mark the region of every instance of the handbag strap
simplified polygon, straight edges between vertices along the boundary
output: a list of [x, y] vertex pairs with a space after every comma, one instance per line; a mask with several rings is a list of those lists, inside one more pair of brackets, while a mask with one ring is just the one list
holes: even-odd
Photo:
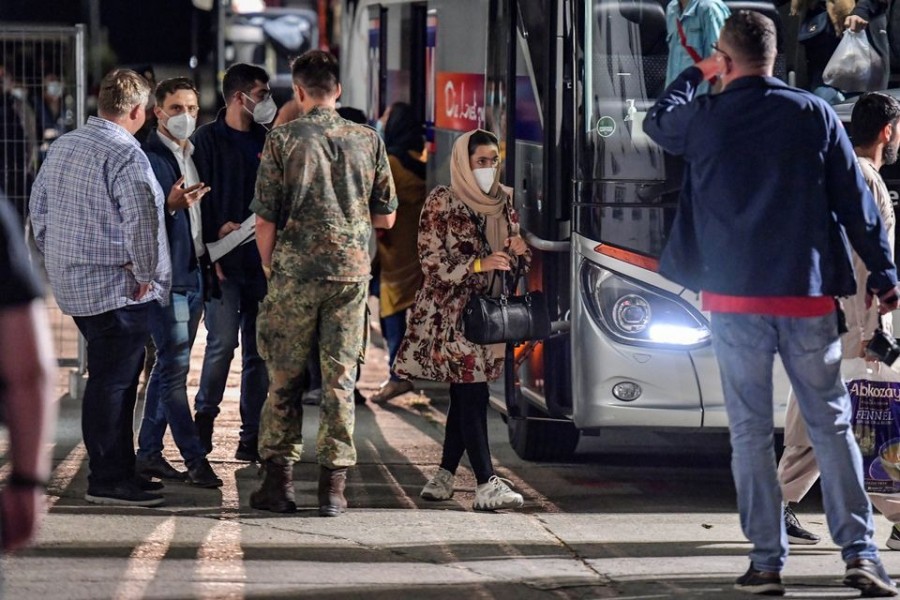
[[[493, 251], [487, 239], [483, 224], [472, 209], [467, 206], [466, 207], [484, 246], [491, 254]], [[501, 277], [501, 297], [505, 297], [514, 292], [517, 283], [521, 260], [516, 259], [516, 274], [512, 280], [512, 289], [508, 288], [507, 283], [507, 277], [505, 273]], [[493, 289], [495, 280], [498, 275], [497, 270], [493, 270], [487, 290]]]

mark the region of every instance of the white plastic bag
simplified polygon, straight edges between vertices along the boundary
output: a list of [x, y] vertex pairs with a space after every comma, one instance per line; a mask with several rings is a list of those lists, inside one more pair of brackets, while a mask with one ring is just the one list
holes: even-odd
[[844, 31], [842, 38], [825, 68], [823, 74], [823, 80], [825, 84], [845, 92], [863, 92], [872, 90], [872, 82], [880, 79], [881, 63], [881, 58], [874, 50], [868, 40], [865, 31], [853, 32], [848, 29]]

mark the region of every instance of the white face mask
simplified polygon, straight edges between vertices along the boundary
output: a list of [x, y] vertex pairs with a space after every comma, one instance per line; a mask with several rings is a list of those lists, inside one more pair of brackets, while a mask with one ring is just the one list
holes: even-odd
[[162, 110], [162, 112], [168, 117], [164, 124], [165, 127], [173, 137], [182, 141], [187, 140], [194, 131], [196, 124], [196, 118], [191, 116], [186, 112], [174, 116], [170, 116]]
[[[255, 122], [259, 124], [266, 124], [273, 121], [277, 112], [277, 106], [271, 96], [262, 101], [256, 102], [253, 110], [251, 113]], [[251, 96], [244, 94], [245, 97], [255, 102]]]
[[61, 82], [57, 81], [52, 81], [47, 83], [45, 89], [48, 96], [52, 98], [60, 98], [63, 93], [63, 86]]
[[472, 171], [474, 177], [480, 189], [486, 194], [490, 193], [496, 178], [497, 169], [493, 167], [489, 167], [485, 168], [479, 168]]

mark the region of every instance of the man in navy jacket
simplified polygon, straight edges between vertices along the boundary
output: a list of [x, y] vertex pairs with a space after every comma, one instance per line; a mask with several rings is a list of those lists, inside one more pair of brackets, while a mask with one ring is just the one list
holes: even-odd
[[[156, 360], [148, 385], [137, 453], [136, 471], [145, 478], [184, 480], [201, 487], [219, 487], [223, 483], [212, 470], [192, 419], [186, 388], [192, 347], [203, 310], [202, 278], [199, 258], [205, 251], [201, 238], [199, 202], [211, 188], [200, 182], [191, 157], [193, 146], [189, 141], [199, 109], [197, 90], [188, 78], [174, 78], [161, 81], [155, 90], [157, 127], [150, 132], [143, 148], [162, 190], [169, 190], [164, 215], [172, 266], [172, 289], [168, 307], [155, 306], [150, 316], [151, 332], [157, 349]], [[162, 457], [163, 439], [167, 423], [187, 466], [186, 474], [175, 469]]]
[[[873, 538], [872, 510], [862, 484], [860, 453], [850, 426], [850, 399], [840, 376], [841, 351], [834, 297], [852, 295], [856, 290], [847, 238], [870, 270], [867, 288], [880, 297], [882, 313], [897, 307], [897, 273], [875, 203], [859, 171], [851, 144], [834, 112], [822, 100], [771, 77], [776, 53], [776, 30], [771, 20], [756, 12], [740, 10], [725, 22], [714, 55], [685, 70], [667, 89], [643, 122], [646, 133], [666, 150], [684, 157], [688, 168], [680, 208], [659, 269], [672, 280], [703, 292], [703, 308], [711, 312], [713, 343], [719, 365], [733, 449], [732, 464], [742, 528], [752, 545], [750, 569], [737, 580], [735, 588], [758, 594], [784, 594], [780, 575], [788, 552], [773, 444], [772, 370], [775, 352], [779, 353], [797, 397], [822, 473], [822, 487], [828, 525], [846, 563], [845, 585], [863, 590], [864, 595], [895, 596], [896, 588], [882, 566]], [[694, 97], [700, 83], [718, 76], [725, 87], [720, 95]]]
[[[258, 434], [260, 413], [267, 394], [268, 380], [265, 363], [257, 349], [256, 321], [260, 302], [266, 295], [267, 286], [256, 244], [251, 241], [237, 247], [214, 263], [221, 294], [206, 303], [207, 346], [202, 369], [199, 390], [195, 400], [195, 423], [207, 451], [212, 450], [212, 435], [239, 334], [242, 357], [240, 403], [241, 426], [240, 439], [234, 458], [246, 461], [258, 460]], [[261, 67], [239, 63], [229, 67], [223, 78], [222, 90], [226, 105], [218, 114], [216, 120], [198, 129], [192, 139], [195, 146], [194, 159], [200, 178], [211, 186], [211, 191], [202, 204], [203, 239], [206, 244], [219, 240], [238, 228], [251, 215], [250, 204], [253, 199], [259, 161], [267, 131], [263, 124], [273, 121], [277, 109], [271, 97], [268, 74]]]

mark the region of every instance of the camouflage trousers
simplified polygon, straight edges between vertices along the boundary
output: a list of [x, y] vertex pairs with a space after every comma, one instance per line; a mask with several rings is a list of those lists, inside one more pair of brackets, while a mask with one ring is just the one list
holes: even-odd
[[261, 306], [257, 322], [259, 352], [266, 361], [270, 383], [267, 397], [261, 413], [259, 437], [259, 452], [262, 459], [291, 464], [300, 460], [303, 441], [301, 431], [302, 422], [301, 387], [313, 338], [318, 335], [322, 375], [322, 393], [316, 451], [318, 463], [332, 469], [355, 465], [356, 452], [353, 440], [355, 413], [353, 391], [355, 387], [358, 365], [364, 355], [368, 325], [366, 318], [367, 283], [320, 281], [297, 282], [277, 273], [270, 280], [268, 294]]

